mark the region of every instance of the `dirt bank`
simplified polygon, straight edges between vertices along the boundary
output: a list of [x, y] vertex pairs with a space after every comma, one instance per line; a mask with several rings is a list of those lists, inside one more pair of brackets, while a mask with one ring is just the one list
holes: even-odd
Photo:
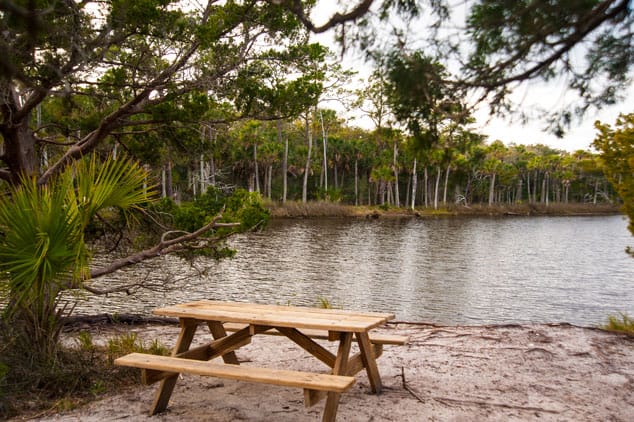
[[[411, 340], [407, 346], [387, 346], [379, 361], [385, 391], [379, 396], [369, 394], [368, 379], [361, 373], [351, 391], [343, 395], [338, 414], [338, 421], [484, 421], [540, 420], [548, 421], [634, 421], [634, 339], [598, 330], [564, 325], [534, 325], [437, 327], [396, 324], [383, 331], [409, 335]], [[301, 390], [185, 375], [179, 380], [167, 412], [151, 418], [146, 415], [156, 387], [138, 386], [104, 398], [71, 412], [41, 417], [39, 421], [237, 421], [320, 421], [323, 402], [309, 409], [304, 408]], [[280, 337], [259, 336], [249, 345], [237, 352], [244, 365], [264, 365], [295, 369], [320, 368], [320, 363]], [[176, 337], [178, 329], [174, 326], [150, 325], [130, 328], [108, 326], [94, 335], [102, 341], [114, 331], [138, 330], [148, 340], [156, 338], [169, 345]]]

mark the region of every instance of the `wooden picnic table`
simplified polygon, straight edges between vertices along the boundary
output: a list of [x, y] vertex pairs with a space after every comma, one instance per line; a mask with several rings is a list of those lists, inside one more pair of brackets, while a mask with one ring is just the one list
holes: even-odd
[[[161, 380], [150, 414], [165, 411], [180, 372], [304, 388], [305, 406], [311, 406], [327, 397], [323, 417], [323, 421], [335, 421], [340, 395], [352, 386], [355, 374], [365, 368], [373, 393], [381, 393], [382, 385], [376, 359], [382, 352], [382, 344], [404, 344], [408, 338], [396, 336], [370, 337], [370, 330], [384, 324], [395, 316], [389, 313], [359, 312], [331, 309], [203, 300], [156, 309], [153, 314], [178, 318], [181, 328], [180, 333], [170, 357], [134, 353], [115, 360], [115, 364], [141, 368], [143, 382], [149, 384]], [[254, 367], [250, 366], [240, 366], [234, 351], [250, 342], [252, 337], [258, 334], [284, 335], [331, 368], [328, 374]], [[197, 327], [203, 324], [207, 326], [214, 340], [207, 344], [190, 349]], [[338, 342], [336, 355], [312, 339], [325, 338], [333, 342]], [[350, 357], [351, 345], [354, 339], [358, 344], [359, 352]], [[221, 356], [225, 364], [216, 364], [207, 361]]]

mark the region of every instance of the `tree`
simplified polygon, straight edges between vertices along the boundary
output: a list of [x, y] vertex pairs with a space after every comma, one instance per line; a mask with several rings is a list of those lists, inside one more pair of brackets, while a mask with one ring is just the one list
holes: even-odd
[[473, 48], [463, 69], [465, 86], [484, 88], [491, 95], [493, 110], [502, 111], [512, 106], [507, 99], [514, 84], [533, 79], [551, 81], [564, 74], [568, 76], [568, 88], [577, 93], [579, 101], [567, 105], [558, 113], [548, 110], [548, 118], [555, 133], [561, 135], [575, 114], [583, 114], [591, 107], [598, 108], [612, 104], [621, 99], [625, 89], [630, 85], [629, 70], [634, 62], [634, 39], [631, 29], [634, 19], [629, 0], [592, 0], [588, 1], [560, 0], [555, 2], [546, 0], [528, 1], [482, 0], [473, 3], [468, 14], [466, 31]]
[[119, 211], [124, 219], [129, 219], [132, 212], [139, 209], [153, 197], [143, 186], [147, 175], [141, 167], [131, 161], [109, 159], [102, 166], [94, 155], [89, 159], [76, 162], [54, 178], [49, 187], [42, 188], [37, 185], [35, 178], [25, 178], [20, 185], [10, 189], [11, 200], [0, 201], [0, 286], [6, 287], [8, 304], [5, 317], [12, 321], [18, 334], [17, 340], [25, 345], [32, 344], [23, 350], [33, 350], [33, 356], [53, 358], [61, 325], [61, 318], [69, 310], [59, 307], [59, 295], [62, 291], [79, 288], [91, 278], [89, 263], [90, 252], [85, 239], [85, 232], [89, 224], [104, 210], [113, 208]]
[[[629, 230], [634, 236], [634, 114], [619, 115], [614, 127], [597, 121], [595, 125], [598, 133], [592, 145], [601, 153], [601, 159], [605, 175], [623, 200], [625, 213], [629, 216]], [[634, 256], [634, 250], [628, 248], [629, 253]]]

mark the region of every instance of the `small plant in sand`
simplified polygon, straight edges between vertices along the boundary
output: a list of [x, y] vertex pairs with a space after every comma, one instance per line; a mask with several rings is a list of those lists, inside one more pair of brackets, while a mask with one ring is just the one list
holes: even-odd
[[610, 315], [606, 324], [601, 327], [602, 328], [609, 331], [623, 333], [634, 336], [634, 320], [625, 313], [619, 313], [619, 316], [614, 315]]

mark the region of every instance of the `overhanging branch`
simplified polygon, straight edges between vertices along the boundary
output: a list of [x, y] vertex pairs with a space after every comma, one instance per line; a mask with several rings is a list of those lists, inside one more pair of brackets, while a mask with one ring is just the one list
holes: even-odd
[[180, 236], [167, 240], [165, 234], [158, 244], [154, 246], [131, 255], [114, 261], [104, 267], [93, 269], [90, 272], [90, 278], [94, 279], [112, 273], [122, 268], [136, 264], [152, 258], [186, 249], [186, 243], [197, 239], [209, 231], [221, 227], [237, 227], [241, 223], [219, 223], [218, 220], [223, 217], [219, 213], [211, 222], [192, 233], [186, 233]]

